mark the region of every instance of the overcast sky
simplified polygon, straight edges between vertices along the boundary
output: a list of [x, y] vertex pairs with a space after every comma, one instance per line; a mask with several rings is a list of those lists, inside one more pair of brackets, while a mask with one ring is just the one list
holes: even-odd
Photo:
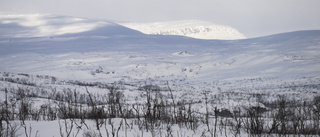
[[272, 34], [300, 30], [316, 29], [320, 30], [320, 0], [0, 0], [0, 12], [7, 13], [47, 13], [63, 15], [67, 15], [81, 17], [105, 19], [114, 21], [133, 22], [146, 22], [163, 21], [186, 20], [201, 20], [213, 22], [214, 24], [227, 25], [235, 28], [248, 37], [255, 37]]

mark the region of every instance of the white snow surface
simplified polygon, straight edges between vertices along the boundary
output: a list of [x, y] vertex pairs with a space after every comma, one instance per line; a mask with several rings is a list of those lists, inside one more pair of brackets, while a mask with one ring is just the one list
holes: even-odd
[[[304, 31], [281, 34], [265, 37], [250, 39], [226, 41], [216, 40], [202, 40], [179, 36], [147, 35], [111, 22], [53, 15], [39, 15], [1, 15], [0, 30], [0, 70], [10, 72], [21, 72], [25, 73], [50, 75], [68, 79], [95, 80], [109, 81], [128, 80], [141, 80], [150, 78], [152, 79], [209, 82], [217, 80], [250, 78], [269, 77], [298, 77], [302, 76], [311, 77], [318, 76], [320, 65], [319, 31]], [[100, 73], [94, 73], [97, 69], [101, 69]], [[51, 29], [42, 29], [40, 28], [53, 28]]]
[[186, 20], [184, 21], [173, 21], [165, 22], [143, 23], [121, 23], [123, 26], [140, 31], [146, 34], [161, 35], [177, 35], [190, 37], [200, 39], [215, 39], [228, 40], [241, 39], [245, 39], [246, 37], [237, 30], [231, 27], [222, 25], [217, 25], [209, 22], [196, 20]]
[[[211, 107], [225, 108], [231, 111], [236, 107], [250, 106], [256, 103], [256, 99], [251, 96], [257, 94], [264, 95], [264, 100], [275, 100], [277, 95], [285, 95], [304, 100], [310, 99], [319, 94], [320, 76], [320, 30], [297, 31], [250, 39], [228, 40], [210, 40], [196, 39], [184, 36], [164, 35], [148, 35], [109, 21], [86, 19], [55, 15], [45, 15], [33, 14], [31, 15], [0, 15], [0, 101], [4, 98], [4, 88], [15, 88], [24, 87], [35, 91], [39, 89], [46, 92], [52, 92], [52, 88], [61, 91], [65, 89], [73, 89], [85, 94], [87, 89], [83, 86], [69, 84], [76, 81], [85, 82], [98, 82], [103, 84], [120, 83], [121, 90], [124, 94], [127, 103], [141, 103], [145, 102], [144, 93], [138, 88], [148, 84], [157, 85], [163, 89], [167, 88], [167, 81], [176, 100], [191, 100], [198, 103], [192, 106], [196, 112], [205, 113], [203, 93], [207, 92], [210, 100], [216, 105]], [[51, 136], [59, 136], [57, 121], [37, 123], [30, 121], [35, 130], [42, 136], [49, 130], [42, 126], [48, 126], [53, 128]], [[97, 95], [106, 95], [106, 89], [93, 86], [87, 88], [91, 93]], [[22, 82], [30, 82], [29, 86], [16, 82], [10, 82], [10, 78]], [[39, 107], [43, 102], [40, 98], [34, 100]], [[169, 97], [168, 92], [163, 91], [163, 95]], [[200, 136], [200, 132], [194, 132], [195, 136]], [[131, 135], [139, 133], [132, 130]], [[172, 24], [184, 24], [175, 22], [168, 26], [173, 26]], [[191, 28], [198, 23], [191, 23]], [[162, 28], [170, 28], [166, 26]]]
[[[112, 29], [117, 29], [118, 33], [122, 31], [119, 25], [113, 22], [93, 20], [81, 18], [74, 17], [62, 16], [47, 14], [35, 14], [1, 15], [0, 13], [0, 21], [1, 25], [0, 28], [1, 30], [0, 35], [1, 37], [18, 38], [46, 37], [51, 37], [72, 34], [81, 34], [86, 33], [86, 35], [92, 35], [89, 33], [93, 31], [97, 34], [101, 33], [98, 29], [104, 28], [110, 31], [101, 35], [105, 36], [110, 35], [110, 32], [115, 32], [111, 34], [112, 36], [119, 35]], [[130, 32], [120, 34], [131, 34]]]
[[[0, 72], [9, 72], [17, 74], [21, 73], [33, 75], [47, 75], [55, 77], [60, 81], [76, 80], [80, 81], [110, 83], [117, 82], [131, 84], [137, 87], [127, 87], [126, 96], [132, 96], [128, 101], [133, 101], [139, 92], [133, 93], [140, 86], [151, 83], [166, 87], [167, 80], [171, 85], [173, 90], [177, 91], [177, 97], [187, 99], [201, 99], [201, 91], [211, 91], [213, 96], [218, 96], [226, 92], [256, 93], [265, 92], [266, 89], [284, 87], [283, 85], [301, 86], [308, 85], [319, 85], [320, 73], [320, 31], [316, 30], [292, 32], [257, 38], [237, 40], [202, 40], [182, 36], [164, 35], [148, 35], [108, 21], [85, 19], [54, 15], [36, 15], [1, 15], [0, 26]], [[306, 94], [297, 91], [297, 95], [311, 97], [318, 93], [312, 90]], [[242, 100], [247, 103], [234, 102], [233, 106], [249, 104], [251, 100]], [[230, 103], [225, 103], [223, 107], [230, 107]], [[47, 27], [52, 29], [40, 30]]]

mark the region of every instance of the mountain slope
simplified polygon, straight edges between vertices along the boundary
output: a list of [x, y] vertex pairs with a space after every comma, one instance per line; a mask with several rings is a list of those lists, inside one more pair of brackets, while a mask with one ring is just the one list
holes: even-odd
[[20, 38], [43, 37], [49, 37], [69, 35], [76, 36], [82, 35], [93, 36], [105, 36], [128, 35], [137, 35], [141, 34], [138, 31], [130, 30], [112, 22], [107, 21], [103, 21], [91, 20], [82, 18], [70, 17], [66, 16], [39, 14], [24, 14], [20, 15], [0, 15], [1, 30], [0, 34], [1, 38], [5, 37], [16, 38]]
[[[288, 33], [252, 39], [236, 40], [202, 40], [179, 36], [147, 35], [111, 22], [82, 19], [70, 17], [50, 15], [20, 15], [11, 17], [2, 16], [1, 21], [0, 28], [5, 28], [5, 31], [1, 31], [0, 46], [0, 71], [49, 75], [59, 77], [63, 79], [74, 79], [94, 81], [104, 81], [108, 82], [119, 81], [133, 82], [134, 81], [142, 81], [147, 79], [181, 81], [182, 83], [195, 82], [211, 82], [216, 80], [220, 80], [271, 77], [289, 78], [302, 77], [318, 77], [320, 65], [319, 54], [320, 31], [304, 31]], [[56, 28], [41, 31], [41, 28], [51, 28]], [[72, 28], [85, 28], [80, 30]], [[26, 21], [21, 23], [21, 20]]]
[[235, 29], [227, 26], [219, 25], [207, 22], [194, 20], [187, 20], [185, 21], [175, 21], [167, 22], [145, 23], [122, 23], [121, 25], [140, 31], [146, 34], [161, 35], [175, 35], [186, 36], [194, 38], [203, 39], [220, 39], [225, 40], [240, 39], [244, 39], [245, 37], [244, 35], [239, 32]]
[[[106, 136], [115, 133], [118, 126], [120, 136], [151, 136], [164, 135], [180, 136], [186, 133], [193, 136], [213, 136], [212, 131], [208, 129], [209, 125], [214, 125], [215, 118], [219, 118], [218, 129], [225, 130], [225, 136], [247, 136], [252, 135], [246, 126], [252, 117], [247, 115], [252, 112], [261, 114], [262, 126], [267, 129], [273, 121], [276, 121], [279, 110], [285, 109], [296, 118], [306, 114], [308, 118], [302, 118], [302, 127], [312, 127], [318, 120], [316, 113], [312, 114], [308, 111], [315, 108], [313, 102], [319, 101], [320, 89], [320, 31], [316, 30], [292, 32], [251, 39], [231, 40], [204, 40], [181, 36], [167, 35], [148, 35], [108, 21], [84, 19], [71, 17], [52, 15], [0, 15], [0, 99], [3, 105], [3, 110], [8, 114], [3, 119], [9, 119], [10, 128], [3, 128], [3, 132], [11, 130], [18, 135], [36, 133], [36, 136], [60, 136], [67, 132], [76, 136], [93, 136], [97, 135]], [[243, 122], [242, 132], [234, 134], [237, 127], [231, 126], [227, 127], [225, 123], [239, 123], [230, 117], [234, 114], [240, 116]], [[111, 129], [102, 132], [95, 130], [101, 121], [101, 129]], [[149, 110], [158, 119], [147, 118]], [[284, 101], [286, 108], [276, 108], [274, 104], [281, 107]], [[259, 135], [272, 136], [278, 133], [269, 134], [265, 133]], [[288, 124], [289, 134], [293, 128]], [[286, 123], [297, 122], [289, 119]], [[185, 119], [186, 115], [190, 120]]]
[[[87, 89], [94, 95], [106, 97], [107, 86], [112, 85], [119, 86], [119, 90], [124, 94], [126, 103], [146, 102], [146, 93], [143, 87], [154, 87], [159, 89], [164, 98], [170, 99], [172, 94], [177, 101], [184, 101], [199, 102], [192, 105], [196, 112], [205, 112], [205, 106], [203, 101], [205, 92], [217, 108], [225, 108], [232, 112], [235, 107], [247, 108], [258, 103], [258, 96], [265, 102], [273, 102], [280, 94], [303, 101], [312, 99], [320, 93], [320, 31], [316, 30], [292, 32], [251, 39], [233, 40], [204, 40], [181, 36], [165, 35], [147, 35], [111, 22], [52, 15], [43, 15], [32, 17], [28, 15], [14, 16], [14, 20], [27, 20], [32, 25], [27, 25], [2, 16], [0, 26], [6, 30], [0, 32], [0, 99], [4, 100], [5, 94], [5, 89], [16, 89], [21, 87], [38, 93], [39, 97], [46, 98], [54, 91], [63, 94], [65, 90], [76, 89], [81, 94], [87, 94]], [[71, 29], [64, 30], [58, 28], [69, 28], [74, 26], [79, 29], [83, 26], [90, 26], [89, 29], [79, 31]], [[56, 28], [57, 32], [49, 30], [38, 33], [39, 29], [48, 26]], [[168, 93], [168, 85], [172, 90], [171, 96]]]

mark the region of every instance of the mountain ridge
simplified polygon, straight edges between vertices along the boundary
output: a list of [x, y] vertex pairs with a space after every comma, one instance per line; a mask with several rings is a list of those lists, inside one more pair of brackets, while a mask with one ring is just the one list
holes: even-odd
[[[58, 76], [65, 78], [73, 77], [77, 79], [90, 80], [100, 80], [117, 81], [119, 80], [130, 81], [140, 80], [149, 78], [167, 80], [171, 79], [181, 80], [185, 82], [194, 82], [198, 81], [207, 82], [214, 80], [232, 79], [236, 79], [258, 77], [281, 77], [314, 76], [319, 73], [319, 48], [320, 35], [319, 31], [303, 31], [286, 33], [256, 38], [236, 40], [209, 40], [197, 39], [183, 36], [165, 35], [149, 35], [115, 24], [104, 22], [95, 27], [96, 21], [88, 19], [79, 19], [71, 17], [52, 16], [42, 19], [45, 23], [32, 27], [27, 27], [19, 26], [16, 22], [4, 23], [6, 21], [1, 19], [0, 28], [13, 25], [6, 30], [11, 32], [9, 37], [4, 31], [0, 37], [0, 70], [10, 72], [39, 74]], [[13, 37], [17, 34], [19, 34], [22, 28], [26, 29], [26, 34], [30, 32], [34, 33], [39, 27], [48, 25], [57, 28], [62, 28], [87, 26], [93, 23], [93, 28], [89, 30], [79, 32], [59, 34], [60, 33], [43, 33], [46, 34], [57, 34], [55, 35], [45, 35], [37, 37]], [[114, 72], [113, 75], [107, 75], [103, 73], [92, 75], [92, 71], [99, 68], [108, 71]], [[55, 23], [50, 23], [51, 18], [54, 18]], [[61, 22], [58, 21], [62, 18]]]
[[165, 22], [143, 23], [120, 23], [120, 24], [129, 28], [137, 30], [142, 32], [146, 34], [159, 35], [177, 35], [184, 36], [201, 39], [217, 39], [226, 40], [241, 39], [245, 39], [246, 37], [237, 30], [231, 27], [222, 25], [218, 25], [208, 22], [204, 21], [192, 20], [185, 20], [181, 21], [171, 21]]

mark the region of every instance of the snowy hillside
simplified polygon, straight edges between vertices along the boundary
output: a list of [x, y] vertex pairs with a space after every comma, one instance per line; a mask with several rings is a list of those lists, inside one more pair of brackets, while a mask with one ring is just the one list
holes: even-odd
[[[319, 73], [319, 31], [305, 31], [275, 35], [267, 37], [230, 41], [201, 40], [184, 37], [175, 36], [153, 35], [146, 35], [110, 22], [51, 15], [12, 15], [10, 16], [1, 16], [1, 36], [0, 40], [1, 65], [0, 69], [3, 71], [50, 75], [55, 76], [63, 76], [60, 78], [70, 78], [88, 80], [104, 80], [113, 81], [134, 79], [143, 80], [148, 78], [168, 80], [179, 79], [190, 81], [204, 81], [208, 82], [216, 80], [244, 78], [271, 77], [282, 77], [317, 76]], [[99, 68], [106, 72], [93, 74], [92, 72]], [[115, 72], [112, 74], [104, 74], [107, 72]]]
[[0, 15], [0, 21], [1, 25], [0, 27], [1, 31], [0, 34], [1, 38], [23, 38], [42, 37], [46, 37], [65, 36], [69, 35], [74, 37], [75, 36], [84, 36], [82, 35], [91, 36], [99, 35], [102, 36], [106, 36], [131, 35], [135, 35], [139, 34], [139, 32], [128, 29], [114, 23], [106, 21], [99, 21], [73, 17], [53, 15], [47, 14], [49, 15], [43, 14], [33, 14], [11, 15]]
[[[187, 112], [184, 103], [188, 103], [193, 117], [200, 118], [194, 123], [198, 124], [191, 134], [195, 136], [209, 136], [211, 130], [204, 125], [205, 113], [213, 115], [215, 109], [226, 111], [230, 113], [240, 109], [244, 111], [256, 105], [273, 114], [275, 100], [281, 95], [302, 101], [310, 101], [320, 94], [320, 30], [297, 31], [250, 39], [240, 39], [244, 36], [231, 28], [222, 29], [218, 26], [219, 33], [210, 29], [193, 26], [199, 22], [173, 27], [181, 23], [173, 22], [162, 28], [174, 27], [170, 33], [164, 32], [158, 32], [164, 35], [148, 35], [112, 22], [54, 15], [0, 15], [0, 103], [6, 99], [7, 94], [21, 102], [20, 98], [17, 98], [19, 92], [25, 91], [31, 99], [30, 106], [43, 109], [50, 108], [61, 109], [58, 105], [68, 101], [76, 107], [79, 102], [74, 96], [76, 102], [69, 101], [69, 95], [80, 96], [85, 107], [78, 110], [90, 108], [93, 103], [88, 102], [90, 94], [95, 95], [94, 99], [104, 107], [103, 101], [110, 100], [111, 87], [115, 87], [123, 96], [124, 112], [128, 112], [132, 118], [131, 129], [128, 134], [133, 134], [151, 136], [151, 132], [146, 131], [139, 125], [134, 125], [136, 118], [140, 118], [150, 105], [145, 104], [151, 96], [155, 98], [153, 103], [157, 103], [161, 99], [167, 103], [166, 112], [175, 115], [171, 107], [180, 104], [179, 111]], [[237, 40], [205, 40], [173, 35], [171, 34], [182, 34], [205, 37], [223, 33]], [[158, 127], [159, 132], [167, 133], [172, 132], [171, 129]], [[173, 130], [189, 130], [172, 123]], [[225, 128], [225, 136], [231, 136], [233, 129]], [[221, 116], [219, 121], [225, 122], [230, 119], [231, 113], [226, 118]], [[54, 134], [48, 136], [59, 136], [58, 126], [56, 124]], [[106, 128], [111, 126], [114, 133], [112, 122], [104, 122]], [[104, 116], [120, 124], [120, 113], [118, 119], [112, 119], [108, 116]], [[179, 30], [187, 26], [191, 28], [184, 31]], [[173, 132], [174, 136], [178, 136], [179, 132]], [[52, 122], [61, 126], [59, 121]], [[154, 33], [147, 26], [147, 31]], [[44, 130], [38, 134], [45, 135]], [[94, 121], [89, 122], [94, 126]], [[124, 131], [119, 133], [124, 136]]]
[[[311, 77], [318, 76], [320, 67], [319, 58], [319, 35], [320, 31], [304, 31], [280, 34], [272, 36], [250, 39], [228, 41], [202, 40], [178, 36], [152, 35], [147, 35], [111, 22], [93, 20], [70, 17], [50, 15], [1, 15], [0, 49], [1, 71], [22, 73], [50, 75], [62, 78], [88, 80], [117, 81], [121, 80], [128, 81], [151, 79], [170, 80], [177, 80], [203, 82], [211, 82], [217, 80], [250, 78], [269, 77]], [[96, 69], [100, 69], [102, 73], [94, 73]]]
[[114, 83], [112, 82], [131, 83], [144, 83], [150, 81], [158, 82], [160, 84], [166, 81], [181, 85], [198, 87], [200, 89], [205, 88], [218, 81], [239, 81], [250, 79], [263, 79], [268, 82], [259, 83], [256, 88], [268, 84], [270, 79], [281, 81], [285, 83], [300, 79], [319, 79], [320, 69], [320, 31], [302, 31], [280, 34], [258, 38], [239, 40], [202, 40], [179, 36], [153, 35], [147, 35], [111, 22], [90, 20], [71, 17], [48, 15], [1, 15], [1, 30], [0, 47], [0, 71], [4, 72], [23, 73], [35, 75], [47, 75], [55, 77], [61, 80], [76, 80], [80, 81]]
[[177, 35], [184, 36], [201, 39], [217, 39], [226, 40], [241, 39], [245, 39], [246, 37], [237, 30], [233, 28], [228, 26], [218, 25], [208, 22], [203, 21], [191, 20], [187, 20], [185, 21], [174, 21], [166, 22], [144, 23], [121, 23], [121, 25], [123, 25], [129, 28], [137, 30], [142, 32], [146, 34], [161, 35]]

